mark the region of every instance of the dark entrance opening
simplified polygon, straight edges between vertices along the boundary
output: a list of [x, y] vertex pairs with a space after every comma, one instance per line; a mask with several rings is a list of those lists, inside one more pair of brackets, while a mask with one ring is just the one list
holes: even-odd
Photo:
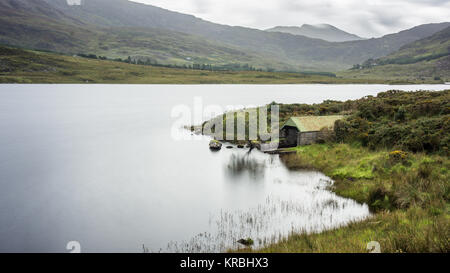
[[299, 131], [297, 128], [289, 126], [284, 126], [280, 132], [282, 141], [281, 140], [280, 146], [283, 147], [294, 147], [298, 146], [298, 139]]

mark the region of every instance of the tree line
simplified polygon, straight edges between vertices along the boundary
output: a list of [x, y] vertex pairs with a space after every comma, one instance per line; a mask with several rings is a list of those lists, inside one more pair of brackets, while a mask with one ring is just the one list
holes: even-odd
[[[78, 53], [77, 56], [85, 58], [103, 60], [108, 60], [126, 63], [130, 64], [143, 65], [147, 65], [151, 66], [171, 68], [186, 69], [196, 70], [215, 71], [257, 71], [261, 72], [265, 70], [260, 68], [256, 68], [253, 66], [248, 64], [234, 63], [225, 64], [217, 65], [200, 63], [186, 64], [178, 65], [180, 64], [165, 64], [159, 63], [156, 59], [148, 58], [150, 57], [133, 58], [129, 55], [126, 59], [118, 58], [111, 59], [104, 56], [98, 56], [94, 54], [88, 54]], [[269, 69], [266, 70], [269, 71]]]

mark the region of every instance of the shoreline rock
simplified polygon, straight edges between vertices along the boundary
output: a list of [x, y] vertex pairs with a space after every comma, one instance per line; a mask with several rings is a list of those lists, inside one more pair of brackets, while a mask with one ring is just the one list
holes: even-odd
[[209, 144], [209, 148], [212, 150], [220, 150], [222, 147], [222, 143], [218, 142], [220, 141], [215, 140], [211, 140]]

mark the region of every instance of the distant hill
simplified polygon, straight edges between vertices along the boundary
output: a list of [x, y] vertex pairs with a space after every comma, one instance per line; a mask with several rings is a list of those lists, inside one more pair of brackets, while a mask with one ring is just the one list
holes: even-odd
[[413, 42], [402, 47], [397, 51], [385, 57], [380, 58], [375, 61], [380, 65], [389, 64], [410, 64], [417, 63], [423, 61], [429, 61], [450, 55], [450, 27], [449, 27], [432, 35], [426, 38]]
[[362, 40], [362, 38], [354, 34], [349, 33], [342, 30], [333, 26], [328, 24], [324, 24], [314, 25], [305, 24], [300, 27], [294, 26], [279, 26], [265, 30], [271, 32], [277, 32], [288, 33], [294, 35], [300, 35], [312, 38], [320, 39], [331, 42], [342, 42], [358, 40]]
[[241, 27], [234, 27], [212, 23], [192, 16], [125, 0], [85, 0], [82, 6], [68, 6], [66, 0], [0, 0], [0, 43], [37, 49], [61, 52], [69, 54], [84, 53], [91, 53], [112, 58], [150, 58], [160, 63], [173, 64], [194, 63], [218, 64], [233, 63], [247, 63], [257, 67], [287, 71], [336, 71], [350, 68], [353, 64], [360, 63], [370, 58], [378, 58], [394, 52], [404, 45], [431, 35], [449, 26], [450, 23], [430, 24], [420, 26], [394, 34], [375, 39], [341, 42], [331, 42], [288, 33], [270, 32]]
[[450, 26], [438, 32], [431, 36], [408, 44], [403, 46], [397, 51], [386, 56], [376, 59], [370, 59], [359, 65], [354, 66], [350, 73], [357, 77], [374, 78], [378, 78], [383, 77], [392, 79], [394, 77], [401, 79], [416, 80], [433, 78], [437, 80], [450, 81]]

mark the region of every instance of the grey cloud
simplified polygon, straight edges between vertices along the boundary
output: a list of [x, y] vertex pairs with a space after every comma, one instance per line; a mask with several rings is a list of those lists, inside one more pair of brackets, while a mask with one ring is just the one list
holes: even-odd
[[205, 0], [194, 0], [192, 1], [193, 7], [193, 9], [197, 11], [198, 13], [202, 14], [206, 13], [210, 11], [211, 3], [211, 1]]
[[385, 11], [379, 12], [381, 11], [379, 11], [371, 13], [373, 14], [374, 22], [381, 25], [386, 27], [402, 25], [401, 24], [403, 20], [402, 17], [397, 14], [393, 12]]
[[194, 15], [213, 22], [232, 25], [238, 25], [255, 28], [264, 29], [279, 25], [294, 25], [328, 23], [361, 36], [368, 37], [379, 36], [409, 28], [420, 24], [447, 21], [450, 13], [450, 0], [338, 0], [224, 0], [133, 0], [165, 8]]

